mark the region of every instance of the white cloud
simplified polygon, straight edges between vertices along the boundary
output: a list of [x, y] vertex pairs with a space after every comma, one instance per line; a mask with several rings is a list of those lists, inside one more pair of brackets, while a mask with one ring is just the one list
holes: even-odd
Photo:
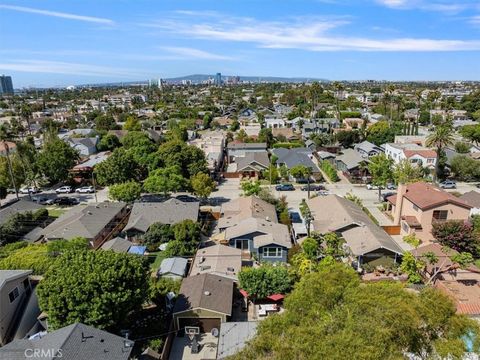
[[113, 25], [115, 21], [105, 18], [93, 17], [74, 14], [45, 10], [27, 7], [2, 4], [0, 4], [0, 8], [16, 11], [36, 14], [53, 17], [82, 21], [109, 25]]
[[234, 58], [229, 56], [221, 55], [212, 53], [202, 50], [193, 48], [185, 47], [161, 47], [161, 49], [166, 51], [174, 55], [174, 57], [181, 59], [189, 60], [194, 59], [217, 60], [234, 60]]
[[263, 22], [248, 18], [235, 18], [235, 21], [230, 21], [224, 16], [225, 22], [214, 22], [195, 18], [196, 23], [192, 24], [190, 19], [170, 19], [146, 25], [154, 28], [191, 39], [196, 39], [251, 43], [261, 48], [284, 49], [301, 49], [311, 51], [386, 51], [409, 52], [444, 51], [457, 51], [480, 50], [480, 40], [413, 38], [386, 38], [379, 39], [366, 37], [344, 36], [332, 34], [332, 30], [338, 30], [343, 25], [348, 24], [347, 19], [336, 19], [306, 18], [289, 19], [282, 22]]
[[477, 6], [475, 2], [470, 3], [466, 0], [465, 2], [459, 2], [443, 1], [441, 0], [433, 2], [434, 1], [420, 0], [376, 0], [376, 2], [384, 6], [395, 9], [416, 9], [424, 11], [430, 11], [439, 12], [447, 14], [456, 14], [473, 7]]
[[113, 77], [111, 76], [128, 78], [144, 76], [146, 75], [130, 69], [119, 68], [115, 68], [108, 66], [102, 66], [86, 64], [53, 61], [37, 60], [17, 60], [17, 61], [6, 63], [0, 63], [0, 70], [16, 71], [20, 72], [37, 73], [63, 74], [84, 76], [107, 77]]

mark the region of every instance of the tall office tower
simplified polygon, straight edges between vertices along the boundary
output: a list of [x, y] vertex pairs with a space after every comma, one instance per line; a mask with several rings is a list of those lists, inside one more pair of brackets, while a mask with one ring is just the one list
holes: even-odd
[[11, 76], [0, 75], [0, 94], [12, 94], [14, 93], [12, 80]]
[[222, 85], [222, 77], [221, 73], [216, 73], [215, 78], [215, 85], [220, 86]]

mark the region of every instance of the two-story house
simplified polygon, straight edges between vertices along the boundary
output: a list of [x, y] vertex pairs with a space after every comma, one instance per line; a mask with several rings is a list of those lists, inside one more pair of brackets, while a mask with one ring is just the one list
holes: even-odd
[[454, 220], [468, 220], [472, 206], [463, 200], [431, 184], [420, 182], [407, 185], [399, 185], [396, 195], [390, 196], [387, 200], [391, 207], [391, 214], [394, 220], [394, 224], [400, 226], [400, 235], [414, 234], [423, 242], [429, 242], [434, 239], [431, 233], [434, 223], [439, 221]]
[[400, 144], [396, 143], [386, 143], [384, 146], [385, 150], [385, 154], [390, 158], [397, 164], [406, 159], [412, 163], [418, 166], [434, 169], [437, 159], [437, 155], [435, 150], [430, 149], [417, 145], [419, 144], [411, 143]]

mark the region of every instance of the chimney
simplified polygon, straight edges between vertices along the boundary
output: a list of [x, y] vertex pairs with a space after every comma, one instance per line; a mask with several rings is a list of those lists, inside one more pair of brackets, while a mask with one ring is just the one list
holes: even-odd
[[395, 207], [394, 218], [394, 225], [400, 225], [400, 222], [402, 210], [403, 197], [406, 192], [407, 185], [402, 183], [399, 183], [398, 185], [396, 201]]

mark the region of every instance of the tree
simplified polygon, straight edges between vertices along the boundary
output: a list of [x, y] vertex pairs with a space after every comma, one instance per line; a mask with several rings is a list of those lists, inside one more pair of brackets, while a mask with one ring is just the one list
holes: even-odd
[[357, 130], [345, 131], [347, 130], [342, 130], [336, 133], [336, 137], [337, 141], [345, 148], [348, 148], [352, 146], [352, 145], [361, 141], [360, 136], [360, 132]]
[[139, 131], [130, 131], [122, 138], [121, 142], [126, 150], [134, 147], [138, 147], [145, 148], [148, 152], [152, 152], [157, 150], [157, 146], [152, 142], [146, 133]]
[[96, 165], [94, 172], [98, 183], [103, 186], [127, 182], [133, 180], [137, 180], [141, 178], [141, 174], [139, 165], [135, 160], [132, 154], [128, 152], [123, 148], [118, 148], [113, 151], [112, 155], [102, 162]]
[[367, 140], [373, 143], [378, 146], [389, 142], [393, 142], [395, 135], [395, 131], [393, 127], [391, 127], [387, 121], [379, 121], [367, 129]]
[[241, 186], [243, 193], [245, 196], [258, 195], [261, 189], [260, 184], [260, 182], [256, 180], [244, 180], [241, 182]]
[[435, 171], [434, 182], [438, 179], [440, 167], [440, 157], [442, 153], [444, 148], [450, 145], [452, 145], [454, 140], [452, 128], [446, 125], [441, 125], [436, 127], [434, 132], [427, 137], [426, 142], [426, 147], [435, 147], [437, 153]]
[[190, 180], [190, 184], [194, 194], [200, 197], [205, 199], [209, 197], [211, 193], [216, 189], [216, 185], [212, 178], [208, 175], [204, 173], [200, 172], [193, 176]]
[[473, 142], [477, 145], [480, 143], [480, 124], [475, 124], [477, 125], [468, 125], [464, 126], [459, 129], [459, 133], [466, 139]]
[[433, 222], [432, 234], [437, 241], [444, 246], [451, 248], [459, 252], [467, 252], [476, 256], [480, 255], [480, 239], [476, 237], [473, 231], [474, 229], [471, 223], [460, 220], [450, 220], [442, 222]]
[[121, 146], [121, 144], [117, 136], [113, 134], [107, 134], [101, 138], [96, 148], [100, 151], [112, 151], [117, 148]]
[[123, 129], [129, 131], [141, 131], [142, 127], [142, 126], [139, 120], [136, 116], [130, 115], [128, 115], [125, 124], [123, 125]]
[[413, 284], [422, 283], [422, 278], [419, 272], [425, 267], [425, 263], [417, 258], [410, 252], [405, 252], [403, 256], [401, 265], [400, 266], [401, 271], [408, 276], [408, 282]]
[[370, 162], [368, 165], [368, 169], [372, 177], [372, 183], [378, 187], [378, 198], [381, 202], [381, 188], [386, 186], [389, 181], [393, 178], [392, 165], [393, 167], [393, 160], [388, 157], [383, 153], [370, 157]]
[[310, 178], [312, 174], [312, 169], [309, 167], [304, 165], [298, 164], [300, 165], [293, 166], [290, 170], [290, 175], [296, 179], [297, 179], [297, 181], [300, 179], [307, 179], [307, 184], [308, 198], [310, 198]]
[[461, 154], [468, 154], [470, 150], [470, 146], [468, 143], [457, 141], [454, 146], [455, 147], [455, 151]]
[[285, 294], [292, 288], [292, 282], [287, 268], [282, 266], [274, 266], [265, 264], [257, 268], [251, 267], [242, 268], [238, 276], [241, 289], [245, 290], [254, 301], [258, 299], [263, 299], [270, 295], [277, 294]]
[[47, 272], [37, 288], [40, 308], [48, 314], [50, 329], [57, 329], [73, 323], [79, 322], [102, 329], [117, 329], [124, 325], [127, 317], [131, 312], [140, 310], [143, 303], [147, 298], [148, 282], [148, 265], [143, 257], [109, 251], [68, 251], [58, 259]]
[[42, 150], [38, 156], [38, 167], [41, 173], [52, 183], [56, 183], [67, 179], [69, 175], [69, 171], [75, 164], [79, 157], [78, 152], [62, 140], [53, 134], [47, 136]]
[[450, 168], [455, 177], [460, 180], [475, 180], [480, 179], [480, 167], [478, 161], [466, 155], [457, 155], [452, 159], [450, 164]]
[[309, 260], [316, 260], [318, 256], [319, 245], [315, 239], [310, 237], [306, 237], [301, 244], [303, 252]]
[[95, 129], [98, 131], [103, 131], [114, 130], [118, 128], [118, 127], [112, 115], [108, 114], [103, 114], [105, 115], [100, 115], [95, 118]]
[[143, 237], [143, 243], [147, 248], [148, 251], [157, 251], [159, 246], [164, 243], [168, 243], [170, 241], [175, 239], [174, 234], [173, 228], [168, 224], [164, 224], [157, 222], [158, 223], [153, 223]]
[[419, 181], [423, 178], [422, 169], [418, 166], [413, 165], [413, 164], [405, 158], [398, 163], [394, 165], [393, 170], [393, 179], [399, 184], [406, 184]]
[[208, 173], [207, 164], [204, 151], [192, 145], [189, 145], [180, 141], [174, 140], [162, 144], [156, 154], [159, 164], [163, 164], [164, 167], [178, 166], [183, 177], [190, 178], [199, 172]]
[[140, 197], [142, 190], [142, 185], [134, 181], [130, 181], [128, 182], [111, 185], [109, 188], [109, 197], [114, 200], [119, 201], [129, 202], [129, 203], [134, 201]]
[[262, 128], [259, 133], [258, 136], [258, 142], [266, 143], [267, 144], [267, 148], [271, 147], [272, 144], [274, 140], [273, 137], [272, 130], [269, 128]]
[[145, 181], [144, 183], [144, 187], [147, 192], [154, 193], [162, 193], [166, 196], [171, 192], [176, 192], [180, 190], [184, 187], [185, 183], [185, 178], [182, 176], [180, 168], [177, 166], [171, 166], [169, 167], [163, 168], [152, 171]]
[[456, 314], [455, 306], [449, 298], [436, 289], [427, 288], [416, 294], [405, 290], [401, 284], [388, 282], [360, 283], [358, 276], [352, 269], [344, 265], [330, 262], [330, 265], [326, 264], [317, 272], [307, 274], [301, 278], [290, 295], [284, 301], [285, 312], [263, 320], [257, 331], [256, 335], [233, 359], [251, 360], [282, 359], [402, 359], [407, 352], [419, 358], [461, 358], [467, 351], [463, 337], [467, 336], [474, 339], [474, 352], [480, 349], [478, 338], [480, 329], [475, 321]]

